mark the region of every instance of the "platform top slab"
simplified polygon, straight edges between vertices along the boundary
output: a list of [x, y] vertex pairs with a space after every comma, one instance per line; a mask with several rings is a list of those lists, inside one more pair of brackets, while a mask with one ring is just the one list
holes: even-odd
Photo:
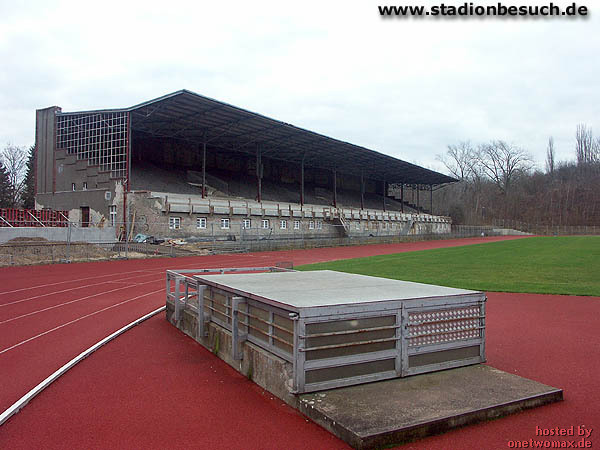
[[245, 274], [199, 275], [194, 277], [204, 283], [247, 297], [262, 299], [289, 306], [295, 309], [391, 301], [461, 296], [481, 293], [475, 291], [397, 280], [325, 270], [305, 272], [284, 272]]

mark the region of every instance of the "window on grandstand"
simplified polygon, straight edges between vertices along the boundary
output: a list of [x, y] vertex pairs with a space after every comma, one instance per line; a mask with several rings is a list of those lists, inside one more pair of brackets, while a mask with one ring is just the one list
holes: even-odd
[[113, 227], [115, 227], [116, 223], [117, 211], [117, 206], [115, 205], [110, 205], [109, 207], [110, 225]]
[[287, 220], [280, 220], [280, 229], [287, 229]]
[[270, 228], [270, 224], [269, 219], [263, 219], [262, 222], [262, 228], [264, 229], [268, 229]]
[[322, 230], [322, 221], [317, 221], [316, 224], [316, 228], [320, 230], [321, 228]]
[[294, 230], [299, 230], [300, 228], [300, 221], [298, 220], [294, 220], [294, 224], [293, 226]]
[[251, 219], [243, 219], [242, 224], [243, 229], [250, 229], [251, 227]]
[[176, 230], [177, 230], [181, 228], [181, 218], [179, 217], [169, 217], [169, 229]]
[[312, 230], [315, 228], [315, 224], [314, 221], [310, 220], [309, 223], [309, 229]]
[[355, 225], [356, 230], [360, 230], [361, 229], [361, 225], [360, 222], [356, 222]]
[[230, 227], [230, 219], [228, 218], [222, 218], [221, 221], [221, 229], [229, 229]]
[[196, 220], [196, 225], [197, 229], [206, 229], [207, 227], [207, 219], [204, 217], [198, 217]]

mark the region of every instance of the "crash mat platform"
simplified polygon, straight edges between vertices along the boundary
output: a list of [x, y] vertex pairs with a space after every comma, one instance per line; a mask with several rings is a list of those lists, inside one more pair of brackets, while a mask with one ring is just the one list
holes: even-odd
[[563, 391], [486, 365], [480, 364], [413, 376], [345, 387], [301, 395], [298, 404], [298, 410], [355, 448], [361, 449], [374, 448], [404, 443], [469, 424], [496, 418], [563, 399]]

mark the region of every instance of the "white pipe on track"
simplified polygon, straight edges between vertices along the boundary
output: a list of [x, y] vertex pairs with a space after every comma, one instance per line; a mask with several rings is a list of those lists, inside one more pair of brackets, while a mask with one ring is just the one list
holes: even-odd
[[18, 412], [31, 400], [52, 383], [69, 370], [84, 359], [104, 345], [130, 329], [155, 315], [165, 310], [167, 306], [163, 306], [141, 317], [119, 329], [95, 344], [64, 365], [32, 389], [7, 409], [0, 415], [0, 427], [11, 417]]

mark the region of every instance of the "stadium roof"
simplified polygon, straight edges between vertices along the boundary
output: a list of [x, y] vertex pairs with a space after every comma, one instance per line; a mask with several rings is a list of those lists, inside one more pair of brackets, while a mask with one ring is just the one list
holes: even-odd
[[131, 127], [133, 131], [144, 132], [157, 137], [176, 138], [200, 144], [205, 140], [209, 146], [255, 155], [259, 144], [262, 156], [300, 164], [304, 157], [305, 166], [335, 169], [339, 172], [353, 174], [367, 178], [395, 183], [438, 185], [458, 181], [451, 177], [363, 147], [329, 137], [185, 90], [181, 90], [128, 108], [101, 111], [105, 112], [128, 111], [131, 115]]

